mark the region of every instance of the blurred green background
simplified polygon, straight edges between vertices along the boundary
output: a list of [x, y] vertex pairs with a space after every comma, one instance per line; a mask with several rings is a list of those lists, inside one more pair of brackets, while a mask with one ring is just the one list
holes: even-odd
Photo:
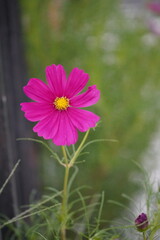
[[[131, 195], [137, 190], [138, 186], [132, 181], [131, 174], [136, 168], [132, 161], [140, 161], [143, 154], [146, 150], [154, 133], [157, 129], [159, 121], [159, 95], [160, 83], [159, 78], [160, 50], [159, 52], [160, 41], [159, 37], [152, 34], [147, 27], [146, 16], [147, 9], [144, 3], [142, 12], [134, 17], [132, 8], [128, 10], [123, 8], [119, 1], [107, 0], [37, 0], [31, 1], [21, 0], [22, 26], [26, 57], [29, 73], [29, 78], [37, 77], [45, 81], [45, 66], [53, 64], [62, 64], [65, 68], [68, 74], [72, 68], [77, 67], [90, 74], [90, 78], [89, 85], [96, 84], [101, 91], [101, 98], [98, 104], [90, 108], [92, 111], [101, 116], [101, 122], [96, 131], [92, 131], [89, 137], [89, 140], [100, 138], [117, 139], [118, 143], [108, 142], [94, 143], [85, 150], [90, 153], [82, 156], [80, 160], [86, 160], [85, 163], [78, 164], [79, 172], [75, 180], [75, 186], [88, 185], [93, 187], [89, 190], [91, 194], [105, 190], [105, 202], [103, 214], [105, 219], [111, 219], [115, 217], [120, 213], [120, 209], [107, 203], [107, 199], [113, 199], [120, 202], [124, 201], [121, 196], [122, 192]], [[63, 171], [51, 157], [43, 150], [40, 155], [40, 172], [42, 189], [48, 186], [62, 188], [62, 179]], [[53, 146], [56, 151], [60, 151], [58, 147]], [[79, 134], [81, 138], [84, 134]]]

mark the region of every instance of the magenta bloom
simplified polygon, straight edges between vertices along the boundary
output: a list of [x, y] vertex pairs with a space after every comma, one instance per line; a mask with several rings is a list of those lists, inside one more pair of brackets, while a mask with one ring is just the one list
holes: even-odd
[[154, 1], [156, 2], [152, 2], [148, 3], [148, 7], [151, 11], [155, 13], [160, 14], [160, 1], [158, 2]]
[[35, 122], [39, 122], [34, 126], [33, 131], [37, 132], [38, 136], [41, 136], [45, 139], [52, 139], [53, 143], [57, 145], [70, 145], [75, 143], [78, 139], [78, 135], [77, 130], [84, 132], [90, 128], [95, 127], [97, 122], [99, 121], [100, 117], [89, 111], [81, 109], [82, 107], [86, 107], [90, 106], [94, 104], [99, 100], [100, 96], [100, 91], [96, 87], [96, 85], [90, 86], [86, 92], [79, 94], [86, 85], [90, 76], [82, 70], [74, 68], [67, 79], [63, 66], [59, 65], [51, 65], [46, 68], [46, 76], [48, 84], [46, 84], [42, 81], [38, 79], [34, 78], [30, 79], [27, 85], [23, 89], [26, 95], [30, 98], [36, 102], [29, 102], [21, 103], [21, 110], [25, 112], [25, 117], [30, 121]]
[[145, 213], [141, 213], [135, 220], [135, 224], [137, 228], [137, 230], [141, 231], [145, 231], [148, 227], [148, 219], [146, 214]]

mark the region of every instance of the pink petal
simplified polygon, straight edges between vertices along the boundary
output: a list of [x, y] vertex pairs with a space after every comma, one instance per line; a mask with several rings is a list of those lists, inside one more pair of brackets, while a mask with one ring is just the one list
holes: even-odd
[[68, 107], [68, 112], [71, 120], [73, 124], [79, 131], [84, 132], [88, 130], [90, 128], [92, 128], [96, 126], [96, 124], [100, 119], [100, 117], [93, 113], [89, 111], [84, 110], [70, 107], [69, 109]]
[[86, 107], [90, 106], [94, 104], [99, 100], [100, 96], [100, 92], [96, 87], [96, 85], [95, 85], [88, 87], [88, 90], [84, 93], [74, 97], [70, 100], [70, 105], [76, 107]]
[[59, 97], [64, 96], [64, 91], [66, 84], [66, 76], [65, 71], [62, 65], [59, 65], [57, 66], [53, 64], [53, 65], [47, 67], [46, 70], [46, 75], [49, 86], [52, 91], [56, 97]]
[[59, 115], [60, 116], [58, 125], [59, 124], [57, 132], [54, 138], [53, 137], [53, 142], [57, 145], [66, 145], [68, 146], [72, 144], [75, 144], [78, 139], [78, 136], [77, 131], [70, 120], [68, 116], [68, 111], [61, 111]]
[[38, 79], [34, 78], [33, 78], [31, 79], [30, 79], [28, 83], [23, 89], [26, 95], [33, 100], [40, 102], [51, 102], [54, 96], [53, 95], [53, 94], [47, 85], [42, 81]]
[[78, 69], [79, 68], [74, 68], [71, 72], [68, 78], [68, 79], [65, 91], [65, 97], [66, 95], [69, 99], [70, 98], [74, 96], [80, 92], [86, 85], [88, 81], [89, 77], [89, 75], [82, 70]]
[[29, 120], [35, 122], [33, 121], [38, 121], [43, 119], [50, 114], [53, 110], [54, 109], [53, 106], [47, 103], [30, 102], [25, 102], [20, 104], [21, 106], [21, 110], [25, 112], [25, 117]]
[[54, 109], [52, 113], [45, 118], [43, 119], [38, 123], [37, 123], [33, 129], [34, 132], [37, 132], [38, 136], [42, 136], [45, 139], [52, 139], [54, 137], [58, 130], [59, 116], [59, 114], [60, 112]]

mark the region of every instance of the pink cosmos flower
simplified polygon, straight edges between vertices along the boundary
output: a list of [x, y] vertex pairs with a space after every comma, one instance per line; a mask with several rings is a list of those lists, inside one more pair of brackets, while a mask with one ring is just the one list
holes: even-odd
[[97, 122], [99, 121], [100, 117], [89, 111], [81, 109], [82, 107], [86, 107], [90, 106], [94, 104], [99, 100], [100, 96], [100, 92], [95, 85], [90, 86], [86, 92], [79, 94], [88, 82], [89, 75], [82, 70], [74, 68], [67, 79], [63, 66], [59, 65], [51, 65], [46, 68], [46, 76], [48, 84], [46, 84], [42, 81], [38, 79], [34, 78], [30, 79], [27, 85], [23, 89], [25, 94], [36, 102], [27, 102], [21, 103], [21, 110], [25, 112], [25, 117], [30, 121], [35, 122], [39, 122], [34, 126], [33, 131], [37, 132], [38, 136], [41, 136], [45, 139], [52, 139], [53, 143], [57, 145], [68, 145], [75, 144], [78, 139], [78, 135], [77, 130], [84, 132], [90, 128], [95, 127]]

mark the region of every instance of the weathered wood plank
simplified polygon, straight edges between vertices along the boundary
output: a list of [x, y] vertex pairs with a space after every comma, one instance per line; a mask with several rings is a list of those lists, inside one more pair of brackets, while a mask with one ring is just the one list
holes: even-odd
[[36, 164], [35, 151], [31, 142], [17, 142], [15, 138], [31, 136], [30, 124], [25, 120], [19, 106], [20, 102], [25, 101], [23, 91], [22, 93], [22, 88], [26, 83], [26, 71], [24, 58], [20, 20], [19, 8], [17, 0], [0, 0], [0, 91], [1, 95], [0, 106], [0, 187], [2, 186], [18, 159], [22, 159], [21, 163], [13, 177], [0, 196], [0, 213], [12, 218], [18, 213], [20, 205], [28, 203], [29, 196], [32, 190], [37, 184]]

